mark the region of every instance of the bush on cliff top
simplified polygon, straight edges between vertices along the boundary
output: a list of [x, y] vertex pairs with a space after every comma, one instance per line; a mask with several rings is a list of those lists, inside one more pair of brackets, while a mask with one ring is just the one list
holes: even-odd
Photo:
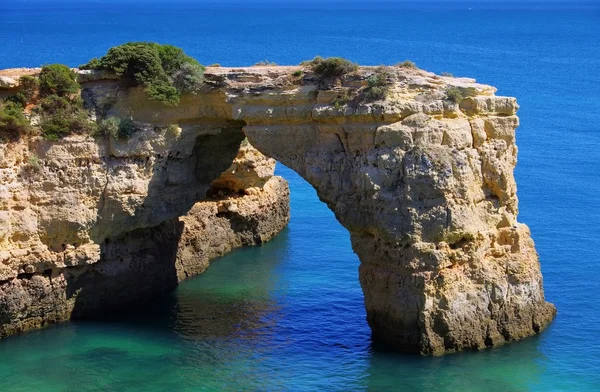
[[39, 89], [41, 97], [46, 97], [52, 95], [56, 95], [61, 97], [65, 97], [77, 93], [80, 87], [76, 77], [76, 73], [64, 64], [53, 64], [52, 65], [44, 66], [41, 71], [39, 77]]
[[171, 45], [162, 45], [150, 42], [131, 42], [109, 49], [106, 55], [99, 59], [94, 59], [79, 68], [84, 69], [106, 69], [126, 78], [133, 85], [144, 85], [150, 98], [171, 106], [178, 105], [181, 93], [197, 93], [202, 84], [205, 68], [194, 59], [184, 53], [182, 49]]
[[346, 59], [338, 57], [323, 58], [318, 56], [312, 60], [304, 62], [301, 65], [306, 65], [321, 78], [328, 79], [338, 78], [344, 75], [355, 71], [358, 69], [358, 65]]
[[418, 69], [418, 68], [415, 63], [409, 60], [406, 60], [402, 62], [396, 64], [397, 67], [402, 68], [414, 69]]
[[39, 77], [39, 81], [27, 79], [23, 84], [24, 95], [33, 97], [39, 83], [39, 95], [41, 99], [32, 110], [39, 116], [38, 126], [43, 137], [48, 140], [57, 140], [72, 134], [90, 134], [94, 132], [97, 126], [95, 122], [91, 121], [87, 112], [83, 107], [83, 102], [78, 93], [80, 89], [76, 73], [64, 64], [53, 64], [42, 68]]

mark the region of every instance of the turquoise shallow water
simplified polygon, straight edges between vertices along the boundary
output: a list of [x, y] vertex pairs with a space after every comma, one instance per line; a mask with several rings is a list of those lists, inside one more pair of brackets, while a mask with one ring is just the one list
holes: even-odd
[[547, 298], [558, 306], [559, 315], [541, 336], [494, 350], [435, 358], [422, 358], [389, 352], [371, 342], [357, 276], [358, 261], [350, 248], [348, 235], [306, 182], [281, 165], [277, 172], [289, 180], [292, 192], [292, 222], [282, 234], [263, 247], [237, 251], [213, 263], [206, 274], [182, 284], [174, 293], [140, 308], [110, 315], [100, 320], [68, 323], [0, 341], [0, 391], [93, 391], [304, 390], [497, 391], [600, 391], [600, 279], [598, 250], [600, 246], [600, 128], [598, 124], [600, 73], [600, 13], [595, 3], [554, 2], [404, 3], [397, 2], [255, 3], [164, 2], [52, 2], [0, 2], [0, 68], [37, 65], [59, 61], [75, 66], [105, 52], [108, 47], [130, 40], [151, 40], [178, 45], [205, 64], [248, 65], [264, 59], [291, 65], [316, 55], [342, 55], [364, 64], [394, 63], [409, 58], [425, 69], [469, 76], [499, 87], [499, 94], [519, 97], [521, 126], [518, 130], [519, 162], [516, 173], [520, 200], [520, 220], [530, 225], [541, 259]]

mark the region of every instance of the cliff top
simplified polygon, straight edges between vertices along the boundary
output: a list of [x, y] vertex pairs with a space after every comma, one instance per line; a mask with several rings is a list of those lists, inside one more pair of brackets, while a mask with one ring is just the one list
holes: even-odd
[[[422, 69], [397, 66], [383, 66], [396, 81], [404, 81], [415, 87], [443, 88], [446, 86], [469, 90], [466, 95], [494, 95], [497, 89], [492, 86], [478, 83], [472, 78], [439, 75]], [[268, 65], [256, 65], [243, 67], [206, 67], [205, 76], [208, 80], [218, 78], [227, 79], [230, 86], [235, 88], [235, 84], [256, 83], [266, 82], [268, 80], [275, 80], [281, 77], [290, 76], [299, 71], [307, 73], [302, 77], [309, 76], [307, 82], [316, 81], [316, 79], [310, 77], [311, 72], [303, 65], [278, 66]], [[26, 75], [34, 76], [40, 74], [41, 68], [10, 68], [0, 70], [0, 89], [11, 90], [19, 87], [19, 77]], [[120, 79], [116, 74], [101, 70], [81, 70], [77, 68], [72, 68], [77, 74], [80, 83], [111, 79]], [[382, 66], [360, 66], [357, 70], [346, 76], [353, 76], [357, 79], [365, 79]]]

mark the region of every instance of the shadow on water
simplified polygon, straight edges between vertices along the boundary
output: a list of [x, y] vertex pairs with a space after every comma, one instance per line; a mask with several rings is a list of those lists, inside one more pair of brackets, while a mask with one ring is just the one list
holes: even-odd
[[271, 296], [277, 281], [277, 265], [285, 258], [288, 230], [284, 229], [274, 240], [260, 247], [243, 248], [213, 261], [210, 268], [200, 276], [183, 282], [171, 293], [135, 308], [118, 311], [93, 319], [97, 323], [113, 323], [151, 329], [160, 329], [167, 333], [171, 331], [182, 339], [199, 339], [228, 337], [251, 338], [277, 320], [272, 316], [277, 313], [277, 300]]
[[284, 229], [276, 238], [263, 246], [240, 249], [214, 261], [209, 269], [202, 275], [181, 283], [175, 291], [137, 307], [114, 312], [92, 319], [65, 323], [0, 341], [0, 391], [39, 390], [50, 391], [105, 390], [156, 391], [175, 390], [179, 391], [214, 390], [242, 390], [255, 390], [261, 385], [276, 385], [270, 379], [268, 370], [261, 368], [261, 364], [271, 356], [271, 350], [278, 345], [272, 339], [281, 314], [277, 294], [285, 289], [285, 284], [280, 284], [280, 266], [288, 251], [289, 229]]

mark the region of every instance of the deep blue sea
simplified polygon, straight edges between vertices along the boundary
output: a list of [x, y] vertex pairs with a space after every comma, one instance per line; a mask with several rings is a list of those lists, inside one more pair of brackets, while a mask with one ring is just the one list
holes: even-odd
[[75, 66], [104, 53], [109, 47], [129, 41], [153, 41], [180, 46], [204, 64], [243, 66], [266, 60], [292, 65], [315, 56], [344, 56], [365, 65], [391, 64], [411, 58], [422, 69], [472, 77], [499, 88], [499, 95], [517, 96], [520, 104], [519, 161], [516, 172], [521, 213], [518, 219], [530, 226], [541, 260], [547, 299], [557, 305], [558, 317], [543, 335], [496, 349], [430, 359], [393, 353], [371, 343], [358, 278], [358, 259], [351, 251], [349, 236], [307, 183], [284, 166], [276, 170], [291, 183], [292, 219], [287, 229], [263, 247], [239, 250], [214, 262], [206, 274], [183, 283], [174, 293], [144, 306], [111, 315], [102, 320], [67, 323], [0, 341], [0, 391], [488, 391], [600, 391], [600, 11], [596, 2], [522, 1], [437, 2], [253, 1], [44, 1], [0, 0], [0, 68], [31, 66], [60, 62]]

